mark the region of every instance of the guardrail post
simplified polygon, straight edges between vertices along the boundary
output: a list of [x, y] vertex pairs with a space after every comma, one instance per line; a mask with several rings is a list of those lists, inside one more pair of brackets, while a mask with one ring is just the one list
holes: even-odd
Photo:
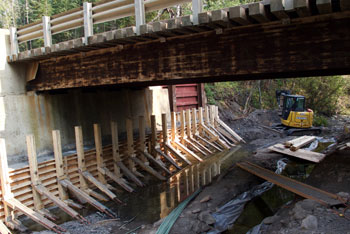
[[84, 2], [83, 9], [84, 7], [84, 31], [85, 43], [87, 46], [88, 42], [88, 38], [93, 35], [93, 27], [92, 10], [92, 3]]
[[11, 58], [13, 55], [17, 56], [19, 51], [17, 35], [17, 28], [14, 27], [10, 27], [10, 33], [11, 49]]
[[52, 43], [51, 27], [50, 18], [49, 16], [43, 16], [42, 19], [43, 25], [43, 29], [44, 45], [46, 47], [51, 47]]
[[195, 25], [199, 23], [198, 18], [198, 14], [202, 12], [203, 10], [203, 0], [192, 0], [192, 6], [193, 18], [193, 22]]
[[134, 0], [135, 12], [136, 30], [137, 35], [140, 35], [140, 26], [146, 23], [145, 17], [145, 13], [144, 0]]

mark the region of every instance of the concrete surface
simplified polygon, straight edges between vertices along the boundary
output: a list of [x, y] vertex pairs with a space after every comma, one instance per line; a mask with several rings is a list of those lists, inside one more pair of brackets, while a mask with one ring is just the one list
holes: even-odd
[[6, 143], [9, 165], [27, 160], [27, 154], [25, 138], [27, 134], [34, 134], [36, 140], [38, 155], [40, 156], [52, 154], [52, 130], [57, 129], [61, 131], [62, 142], [64, 150], [75, 149], [74, 126], [81, 125], [83, 129], [84, 139], [85, 144], [93, 144], [93, 123], [100, 123], [103, 137], [108, 141], [110, 134], [110, 120], [118, 121], [119, 133], [125, 132], [125, 121], [126, 117], [131, 117], [134, 121], [134, 129], [138, 128], [138, 118], [141, 114], [146, 117], [146, 127], [150, 127], [150, 114], [157, 114], [157, 123], [161, 124], [161, 113], [165, 112], [169, 114], [169, 105], [167, 89], [157, 88], [147, 88], [135, 90], [106, 91], [96, 90], [91, 91], [75, 90], [68, 90], [57, 94], [26, 92], [26, 73], [28, 64], [15, 64], [11, 65], [7, 63], [6, 57], [10, 50], [9, 37], [9, 31], [5, 29], [0, 29], [0, 74], [0, 137], [6, 139]]

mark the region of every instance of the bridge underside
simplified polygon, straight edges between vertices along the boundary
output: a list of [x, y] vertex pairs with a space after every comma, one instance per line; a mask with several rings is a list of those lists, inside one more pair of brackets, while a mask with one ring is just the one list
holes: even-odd
[[289, 21], [275, 21], [267, 23], [227, 28], [180, 36], [156, 39], [151, 41], [122, 45], [70, 55], [40, 61], [39, 69], [36, 78], [28, 83], [28, 89], [38, 91], [99, 86], [133, 86], [164, 85], [182, 83], [231, 81], [253, 79], [281, 78], [331, 75], [350, 74], [350, 11], [302, 18], [296, 18]]

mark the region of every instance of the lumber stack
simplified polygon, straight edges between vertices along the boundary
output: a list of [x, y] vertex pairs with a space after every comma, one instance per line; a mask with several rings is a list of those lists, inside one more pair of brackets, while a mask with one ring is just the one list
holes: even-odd
[[317, 163], [318, 163], [323, 160], [326, 155], [321, 153], [314, 152], [302, 149], [301, 148], [311, 143], [316, 140], [316, 137], [312, 136], [304, 136], [288, 141], [283, 144], [277, 144], [270, 147], [268, 149], [272, 151], [291, 156]]
[[94, 149], [84, 150], [83, 131], [80, 126], [75, 126], [76, 153], [63, 157], [60, 132], [56, 129], [52, 133], [54, 159], [38, 163], [35, 140], [33, 134], [26, 137], [29, 165], [15, 170], [8, 169], [5, 143], [1, 144], [1, 164], [2, 168], [1, 183], [1, 196], [0, 219], [9, 227], [13, 229], [23, 227], [17, 217], [23, 214], [47, 228], [58, 233], [65, 231], [54, 223], [56, 217], [45, 208], [55, 205], [64, 212], [83, 223], [88, 221], [74, 209], [82, 209], [80, 202], [87, 203], [111, 217], [115, 217], [114, 213], [100, 202], [112, 200], [118, 205], [125, 203], [118, 198], [116, 187], [132, 193], [139, 187], [147, 186], [147, 180], [143, 180], [147, 174], [160, 181], [175, 180], [179, 182], [182, 177], [187, 191], [183, 192], [187, 197], [197, 187], [210, 183], [213, 177], [220, 173], [221, 162], [209, 160], [213, 154], [230, 149], [237, 144], [244, 141], [219, 118], [217, 106], [207, 106], [207, 107], [172, 113], [169, 119], [166, 113], [162, 115], [162, 127], [158, 129], [155, 116], [151, 116], [151, 133], [147, 135], [144, 116], [138, 118], [139, 133], [134, 137], [133, 124], [133, 119], [129, 118], [126, 121], [126, 140], [121, 142], [118, 138], [119, 133], [116, 121], [111, 123], [111, 145], [102, 145], [102, 132], [99, 124], [93, 124], [95, 145]]

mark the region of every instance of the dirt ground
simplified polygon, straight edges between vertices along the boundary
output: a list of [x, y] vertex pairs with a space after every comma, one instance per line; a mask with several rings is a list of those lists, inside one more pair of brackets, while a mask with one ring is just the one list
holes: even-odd
[[[250, 161], [270, 170], [276, 170], [276, 163], [283, 155], [269, 152], [266, 148], [271, 145], [284, 142], [292, 138], [281, 134], [268, 128], [280, 120], [275, 111], [256, 110], [245, 118], [230, 119], [230, 114], [220, 110], [220, 117], [232, 128], [248, 142], [243, 148], [243, 152], [250, 152], [237, 158], [233, 157], [231, 164], [219, 177], [215, 178], [212, 183], [204, 188], [201, 192], [183, 211], [179, 218], [175, 223], [170, 233], [206, 233], [213, 229], [214, 222], [212, 213], [216, 211], [223, 205], [239, 195], [264, 181], [249, 173], [242, 170], [235, 166], [235, 162], [242, 161]], [[262, 223], [260, 233], [350, 233], [350, 221], [335, 213], [344, 211], [342, 207], [338, 207], [333, 210], [311, 201], [299, 197], [277, 211], [275, 215], [264, 219]], [[315, 166], [311, 174], [305, 182], [324, 190], [334, 193], [344, 192], [340, 195], [347, 197], [350, 192], [350, 154], [347, 150], [329, 156], [321, 163]], [[76, 221], [70, 221], [60, 225], [68, 229], [70, 233], [140, 233], [147, 234], [156, 232], [162, 221], [152, 222], [146, 222], [133, 217], [124, 217], [117, 220], [109, 220], [103, 214], [94, 213], [85, 217], [93, 224], [84, 226]], [[337, 136], [344, 131], [344, 125], [350, 125], [350, 118], [342, 116], [330, 120], [330, 127], [323, 129], [324, 137]], [[199, 202], [205, 198], [210, 198], [205, 202]], [[350, 217], [349, 209], [344, 212]], [[48, 231], [43, 231], [39, 233], [53, 233]]]

